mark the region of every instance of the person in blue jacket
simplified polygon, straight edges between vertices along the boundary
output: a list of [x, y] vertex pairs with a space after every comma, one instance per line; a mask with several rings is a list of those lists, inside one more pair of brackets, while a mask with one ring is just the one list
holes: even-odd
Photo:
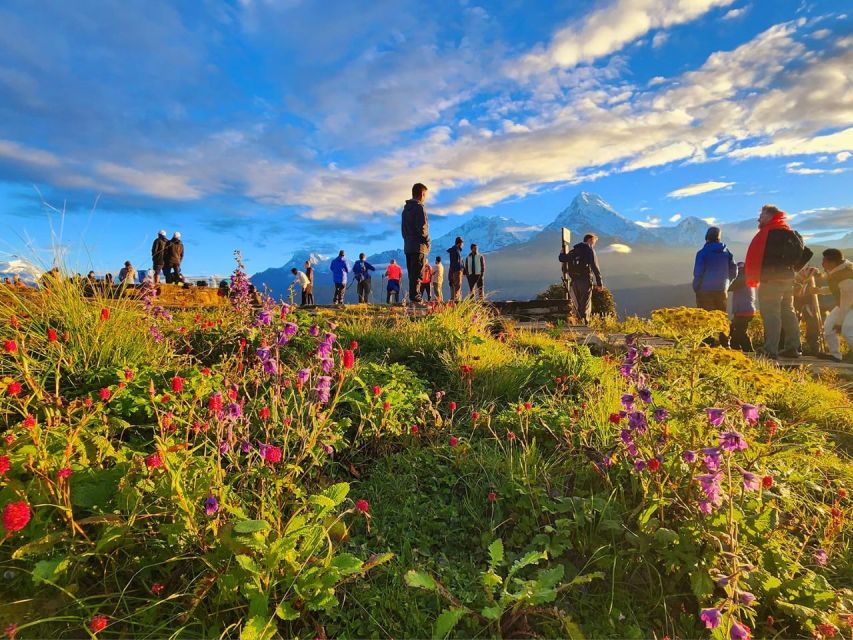
[[359, 260], [354, 263], [352, 271], [354, 277], [357, 283], [357, 290], [359, 303], [368, 303], [371, 290], [371, 271], [375, 271], [375, 267], [366, 261], [364, 252], [359, 255]]
[[344, 294], [347, 283], [347, 274], [349, 271], [349, 266], [345, 258], [345, 251], [341, 250], [337, 258], [331, 261], [330, 266], [330, 271], [332, 272], [335, 289], [333, 299], [333, 304], [344, 304]]
[[[728, 312], [727, 306], [729, 284], [737, 277], [738, 268], [731, 253], [721, 241], [721, 228], [713, 226], [708, 229], [705, 236], [705, 245], [697, 252], [694, 265], [693, 287], [696, 297], [696, 306], [706, 310]], [[719, 339], [721, 346], [729, 346], [729, 338], [722, 332]]]
[[749, 352], [753, 352], [753, 346], [748, 331], [749, 325], [756, 314], [756, 291], [754, 287], [747, 286], [746, 282], [745, 265], [742, 261], [737, 264], [739, 272], [729, 287], [732, 296], [732, 317], [730, 327], [730, 344], [731, 348]]

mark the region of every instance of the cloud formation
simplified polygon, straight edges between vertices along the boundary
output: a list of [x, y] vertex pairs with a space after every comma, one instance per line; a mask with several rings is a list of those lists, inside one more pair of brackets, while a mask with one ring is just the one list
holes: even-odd
[[666, 197], [673, 198], [681, 198], [695, 196], [717, 190], [728, 188], [735, 184], [734, 182], [712, 181], [697, 183], [685, 186], [668, 193]]

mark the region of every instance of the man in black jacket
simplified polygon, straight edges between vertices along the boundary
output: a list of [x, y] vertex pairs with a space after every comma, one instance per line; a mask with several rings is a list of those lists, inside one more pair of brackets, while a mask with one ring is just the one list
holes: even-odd
[[151, 251], [153, 276], [154, 284], [159, 283], [160, 279], [160, 275], [164, 268], [165, 264], [165, 256], [169, 241], [165, 230], [160, 230], [157, 237], [153, 243]]
[[166, 283], [180, 284], [182, 282], [181, 267], [182, 260], [184, 256], [184, 245], [182, 244], [180, 232], [176, 231], [168, 244], [165, 254], [164, 272]]
[[575, 317], [583, 324], [588, 323], [591, 314], [593, 283], [594, 276], [596, 288], [602, 288], [602, 279], [595, 252], [594, 247], [597, 242], [597, 236], [591, 233], [585, 235], [583, 242], [577, 244], [567, 253], [560, 253], [559, 261], [568, 264], [568, 274], [570, 278], [570, 293]]
[[449, 263], [448, 278], [451, 291], [450, 301], [459, 302], [461, 298], [462, 279], [464, 264], [463, 266], [462, 249], [464, 242], [463, 237], [456, 237], [455, 244], [450, 248], [446, 250], [449, 255]]
[[406, 201], [402, 214], [401, 229], [404, 245], [409, 284], [409, 298], [411, 303], [418, 303], [422, 301], [418, 292], [418, 284], [430, 247], [429, 227], [427, 214], [423, 204], [426, 198], [427, 187], [419, 182], [412, 186], [412, 198]]

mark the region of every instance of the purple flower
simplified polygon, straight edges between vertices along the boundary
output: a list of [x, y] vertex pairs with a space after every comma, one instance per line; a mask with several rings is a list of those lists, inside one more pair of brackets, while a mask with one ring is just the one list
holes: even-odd
[[323, 342], [319, 344], [317, 352], [318, 357], [322, 359], [329, 358], [332, 353], [332, 347], [331, 343]]
[[323, 358], [321, 361], [321, 367], [325, 374], [331, 373], [334, 368], [334, 359], [330, 358]]
[[290, 305], [286, 303], [282, 303], [281, 305], [280, 316], [283, 317], [290, 313], [291, 309]]
[[691, 450], [687, 450], [682, 454], [683, 460], [689, 464], [695, 463], [697, 457], [696, 452]]
[[620, 366], [620, 373], [623, 377], [627, 378], [631, 377], [632, 373], [632, 364], [624, 364]]
[[242, 414], [242, 410], [241, 406], [237, 403], [232, 402], [228, 406], [227, 410], [229, 418], [235, 419], [239, 418]]
[[706, 474], [695, 477], [700, 483], [702, 491], [705, 495], [705, 499], [712, 505], [719, 506], [722, 501], [722, 490], [720, 484], [721, 473], [717, 472], [718, 473]]
[[635, 458], [639, 456], [635, 443], [631, 442], [631, 443], [627, 445], [627, 450], [630, 455]]
[[309, 379], [310, 375], [310, 370], [306, 368], [302, 368], [297, 371], [297, 379], [299, 383], [304, 384]]
[[220, 455], [226, 455], [230, 451], [231, 445], [227, 440], [224, 440], [219, 443], [218, 448]]
[[248, 453], [253, 449], [253, 445], [247, 440], [242, 443], [241, 448], [242, 452], [247, 454]]
[[319, 335], [319, 327], [317, 324], [313, 324], [308, 330], [309, 334], [313, 337], [315, 337]]
[[743, 414], [745, 420], [751, 424], [758, 422], [759, 418], [759, 413], [761, 408], [762, 407], [750, 404], [742, 403], [740, 404]]
[[262, 347], [257, 349], [256, 353], [262, 362], [266, 362], [270, 356], [270, 349], [267, 347]]
[[635, 399], [634, 395], [630, 394], [625, 394], [621, 396], [621, 403], [624, 410], [629, 412], [633, 411], [634, 407]]
[[750, 629], [738, 621], [733, 621], [730, 631], [730, 640], [750, 640], [751, 636]]
[[150, 332], [155, 342], [160, 343], [163, 339], [163, 337], [156, 325], [151, 325]]
[[647, 358], [651, 356], [654, 352], [654, 351], [653, 347], [649, 346], [645, 346], [643, 349], [642, 354], [644, 358]]
[[277, 361], [272, 358], [264, 361], [263, 366], [265, 373], [269, 375], [276, 375], [278, 372], [278, 368]]
[[722, 449], [731, 452], [738, 450], [744, 450], [749, 447], [746, 441], [741, 434], [732, 430], [724, 432], [720, 436], [720, 445]]
[[826, 551], [822, 548], [814, 551], [813, 557], [816, 563], [822, 567], [827, 565], [828, 561], [828, 555]]
[[285, 346], [289, 341], [290, 337], [284, 332], [280, 332], [279, 336], [277, 340], [277, 345], [280, 346]]
[[652, 393], [649, 389], [645, 388], [638, 389], [638, 394], [640, 398], [643, 402], [647, 404], [652, 402]]
[[640, 472], [644, 471], [646, 467], [647, 466], [645, 461], [641, 459], [637, 459], [636, 461], [635, 459], [634, 465], [635, 469]]
[[704, 622], [707, 629], [713, 629], [719, 626], [721, 621], [721, 616], [719, 608], [707, 608], [700, 611], [700, 619]]
[[709, 423], [713, 426], [717, 427], [721, 426], [724, 421], [725, 417], [725, 410], [720, 408], [706, 408], [706, 412], [708, 417]]
[[327, 344], [331, 345], [336, 341], [337, 337], [335, 334], [331, 332], [327, 332], [324, 336], [323, 342]]
[[756, 600], [756, 596], [750, 592], [746, 591], [739, 591], [737, 594], [738, 599], [741, 604], [749, 605]]
[[205, 511], [208, 516], [212, 516], [219, 511], [219, 505], [218, 501], [216, 497], [211, 495], [205, 500]]
[[256, 321], [258, 325], [262, 325], [267, 326], [271, 325], [272, 321], [272, 317], [269, 311], [265, 310], [261, 310], [256, 317]]
[[720, 465], [720, 447], [708, 447], [702, 449], [703, 457], [703, 461], [708, 471], [716, 471]]
[[699, 504], [699, 508], [702, 513], [709, 514], [713, 513], [715, 507], [711, 503], [705, 500], [700, 500]]
[[666, 409], [662, 408], [656, 408], [653, 413], [653, 417], [656, 422], [661, 423], [665, 421], [668, 417], [669, 413]]
[[636, 348], [632, 347], [627, 350], [624, 360], [625, 363], [634, 365], [638, 356], [638, 352]]
[[648, 424], [646, 414], [640, 411], [636, 411], [628, 415], [628, 423], [630, 428], [635, 430], [639, 433], [644, 434], [648, 429]]
[[316, 389], [318, 393], [320, 403], [325, 404], [329, 402], [330, 396], [330, 391], [332, 379], [328, 376], [319, 376]]
[[321, 444], [322, 448], [324, 452], [328, 455], [332, 455], [334, 452], [334, 450], [332, 446], [328, 444], [324, 443]]
[[283, 327], [283, 334], [290, 338], [294, 336], [298, 331], [298, 325], [292, 322], [286, 322]]
[[759, 477], [752, 473], [744, 471], [742, 474], [744, 488], [748, 491], [758, 491], [760, 487], [761, 483], [761, 479]]
[[624, 444], [629, 445], [634, 442], [632, 434], [629, 429], [622, 429], [620, 432], [620, 437], [624, 443]]

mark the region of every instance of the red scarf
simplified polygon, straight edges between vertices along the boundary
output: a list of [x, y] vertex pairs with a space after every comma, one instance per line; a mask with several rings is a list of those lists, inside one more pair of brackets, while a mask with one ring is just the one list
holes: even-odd
[[753, 239], [750, 244], [747, 251], [745, 263], [745, 271], [746, 285], [749, 287], [756, 287], [759, 285], [767, 238], [770, 231], [776, 229], [790, 230], [789, 225], [785, 221], [786, 213], [780, 210], [772, 219], [760, 227], [758, 232]]

